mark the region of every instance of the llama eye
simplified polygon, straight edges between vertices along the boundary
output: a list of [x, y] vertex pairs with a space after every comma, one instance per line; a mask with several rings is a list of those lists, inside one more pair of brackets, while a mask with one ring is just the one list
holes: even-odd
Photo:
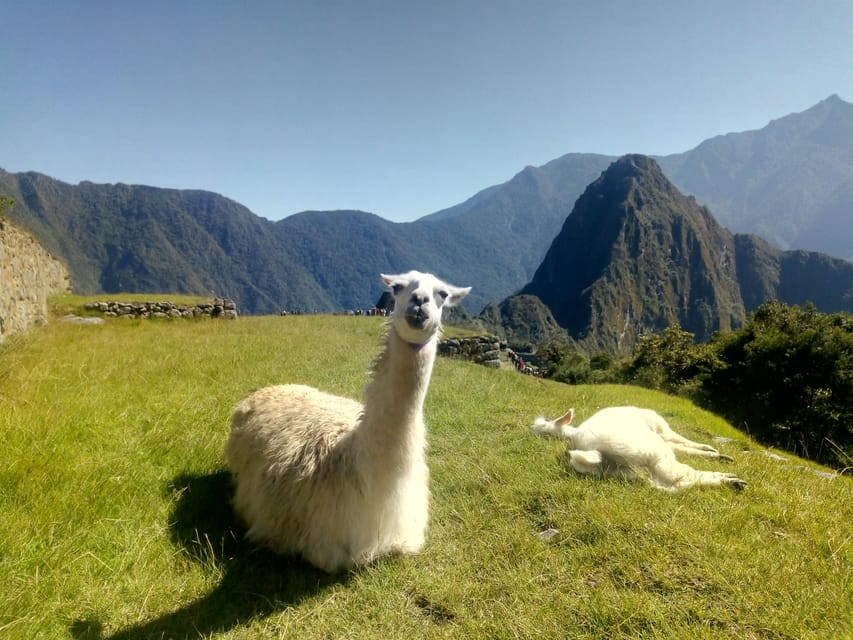
[[449, 294], [449, 292], [442, 290], [438, 292], [438, 296], [440, 297], [442, 301], [444, 301], [448, 298]]
[[399, 284], [394, 284], [392, 287], [392, 291], [394, 295], [398, 295], [404, 288], [404, 286], [403, 285], [398, 283]]

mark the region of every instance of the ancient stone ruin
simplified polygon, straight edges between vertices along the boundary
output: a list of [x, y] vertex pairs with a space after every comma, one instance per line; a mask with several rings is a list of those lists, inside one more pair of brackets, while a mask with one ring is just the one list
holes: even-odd
[[84, 309], [102, 314], [106, 317], [147, 319], [152, 318], [200, 318], [205, 317], [227, 319], [236, 319], [239, 315], [235, 304], [233, 300], [215, 297], [211, 303], [199, 303], [195, 305], [179, 305], [168, 301], [150, 302], [100, 301], [87, 303]]
[[438, 347], [438, 355], [466, 359], [491, 368], [500, 368], [501, 364], [500, 357], [501, 343], [498, 337], [493, 335], [483, 335], [463, 338], [450, 338], [441, 340]]
[[32, 325], [46, 322], [48, 315], [47, 300], [49, 296], [70, 290], [69, 277], [66, 267], [51, 255], [29, 234], [13, 226], [5, 218], [0, 218], [0, 344], [11, 334], [22, 332]]

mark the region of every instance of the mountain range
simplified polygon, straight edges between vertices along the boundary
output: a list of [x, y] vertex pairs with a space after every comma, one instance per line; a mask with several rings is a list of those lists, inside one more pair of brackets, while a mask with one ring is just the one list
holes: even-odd
[[795, 305], [810, 302], [823, 311], [853, 311], [853, 263], [816, 252], [779, 250], [752, 234], [733, 234], [719, 224], [708, 208], [699, 204], [693, 196], [685, 196], [667, 179], [655, 159], [631, 154], [617, 160], [583, 192], [531, 280], [519, 294], [483, 311], [481, 318], [500, 333], [524, 341], [527, 337], [519, 334], [519, 326], [532, 335], [547, 335], [553, 328], [550, 316], [542, 313], [540, 305], [545, 305], [556, 323], [586, 351], [629, 355], [641, 333], [677, 324], [704, 342], [714, 333], [739, 328], [749, 312], [771, 298]]
[[[238, 203], [211, 192], [119, 184], [67, 184], [36, 172], [11, 173], [0, 170], [0, 193], [16, 200], [9, 217], [68, 265], [74, 291], [83, 294], [140, 291], [213, 294], [234, 298], [243, 313], [275, 313], [282, 309], [331, 311], [372, 306], [383, 290], [377, 273], [413, 269], [432, 271], [454, 284], [475, 287], [466, 301], [469, 310], [478, 314], [486, 305], [504, 299], [529, 284], [585, 188], [618, 158], [593, 154], [568, 154], [539, 167], [527, 166], [506, 183], [481, 190], [463, 203], [407, 223], [395, 223], [362, 211], [306, 211], [275, 222], [259, 217]], [[755, 255], [762, 259], [788, 248], [812, 249], [850, 260], [853, 256], [853, 106], [834, 95], [808, 110], [775, 120], [761, 130], [716, 137], [685, 153], [655, 158], [666, 176], [682, 192], [694, 195], [724, 226], [737, 233], [761, 233], [768, 241]], [[745, 303], [773, 288], [759, 283], [743, 297]]]

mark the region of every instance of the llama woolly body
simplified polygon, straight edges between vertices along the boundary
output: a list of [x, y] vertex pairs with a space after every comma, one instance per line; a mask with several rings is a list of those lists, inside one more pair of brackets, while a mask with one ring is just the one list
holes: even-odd
[[328, 573], [364, 565], [385, 554], [418, 552], [423, 546], [428, 519], [429, 473], [425, 458], [426, 440], [422, 411], [436, 352], [442, 306], [457, 304], [470, 289], [450, 286], [432, 275], [414, 272], [381, 278], [394, 294], [395, 307], [372, 368], [372, 381], [366, 386], [362, 403], [301, 385], [279, 385], [257, 390], [241, 401], [234, 409], [226, 456], [235, 481], [234, 509], [248, 527], [247, 537], [280, 553], [296, 554]]
[[567, 453], [571, 466], [578, 472], [599, 475], [618, 475], [632, 477], [643, 471], [653, 486], [672, 492], [695, 486], [710, 486], [729, 485], [740, 490], [747, 484], [734, 474], [697, 470], [677, 460], [675, 454], [680, 453], [714, 459], [733, 460], [710, 445], [694, 442], [674, 432], [664, 418], [652, 410], [630, 406], [607, 408], [600, 410], [577, 427], [570, 426], [574, 409], [553, 421], [539, 416], [531, 428], [534, 433], [552, 436], [570, 441]]

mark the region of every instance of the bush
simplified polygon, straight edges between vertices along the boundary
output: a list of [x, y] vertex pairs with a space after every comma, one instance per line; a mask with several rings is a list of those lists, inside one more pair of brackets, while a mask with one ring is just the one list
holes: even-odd
[[684, 331], [677, 324], [667, 328], [660, 334], [648, 334], [641, 336], [634, 350], [632, 362], [626, 367], [625, 376], [626, 381], [676, 394], [686, 394], [695, 386], [697, 377], [702, 369], [703, 361], [707, 356], [701, 348], [694, 343], [694, 334]]
[[544, 365], [545, 376], [552, 379], [569, 384], [581, 384], [587, 382], [590, 376], [590, 362], [584, 353], [561, 341], [554, 340], [539, 348], [535, 354], [543, 361]]
[[850, 466], [853, 459], [853, 317], [843, 313], [828, 315], [818, 313], [812, 306], [799, 307], [770, 302], [761, 306], [741, 331], [717, 337], [711, 344], [717, 358], [716, 366], [707, 366], [702, 381], [702, 391], [710, 405], [759, 440], [788, 449], [802, 456], [832, 465]]

